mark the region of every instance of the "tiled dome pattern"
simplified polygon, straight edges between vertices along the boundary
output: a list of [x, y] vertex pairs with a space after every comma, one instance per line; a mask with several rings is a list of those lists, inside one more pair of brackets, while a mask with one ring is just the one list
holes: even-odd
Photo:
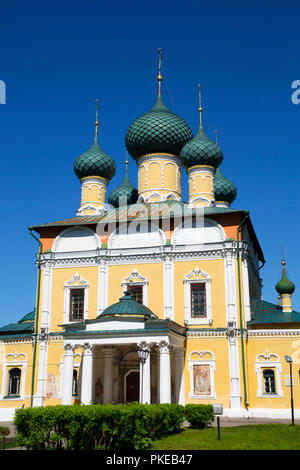
[[204, 132], [204, 131], [201, 125], [195, 137], [182, 148], [180, 155], [182, 165], [186, 170], [191, 167], [197, 165], [209, 165], [217, 168], [223, 160], [223, 154], [221, 148], [215, 143], [208, 138]]
[[127, 131], [125, 139], [125, 144], [128, 151], [133, 158], [138, 158], [144, 155], [154, 153], [169, 153], [178, 156], [183, 146], [193, 138], [192, 131], [186, 122], [180, 117], [172, 113], [164, 104], [160, 96], [151, 111], [141, 116], [136, 120], [132, 124]]
[[214, 190], [215, 200], [218, 201], [224, 201], [230, 203], [231, 203], [235, 200], [237, 193], [237, 189], [234, 183], [229, 180], [223, 176], [219, 168], [217, 168], [216, 171], [214, 179]]
[[79, 179], [89, 176], [98, 176], [111, 180], [115, 173], [116, 169], [115, 163], [112, 158], [103, 151], [98, 142], [96, 137], [93, 144], [89, 150], [85, 152], [77, 158], [74, 164], [74, 169], [75, 173]]
[[295, 286], [287, 277], [285, 273], [284, 272], [281, 279], [276, 285], [276, 289], [279, 294], [293, 294], [294, 290], [295, 290]]
[[[123, 205], [126, 201], [127, 205], [134, 204], [137, 202], [138, 198], [138, 191], [131, 183], [127, 175], [126, 175], [121, 185], [112, 191], [111, 192], [108, 198], [108, 200], [109, 204], [110, 204], [116, 208], [119, 207], [120, 201]], [[122, 198], [121, 202], [120, 198]]]

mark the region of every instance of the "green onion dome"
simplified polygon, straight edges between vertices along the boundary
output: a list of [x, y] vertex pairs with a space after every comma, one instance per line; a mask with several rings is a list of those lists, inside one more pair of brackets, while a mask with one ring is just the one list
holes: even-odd
[[137, 203], [138, 197], [138, 191], [132, 184], [129, 179], [127, 173], [122, 183], [115, 189], [110, 193], [108, 199], [108, 203], [115, 207], [115, 208], [119, 207], [120, 203], [123, 205], [127, 204], [128, 205]]
[[212, 166], [216, 168], [220, 165], [223, 159], [223, 154], [221, 148], [214, 142], [207, 137], [203, 129], [202, 124], [200, 124], [198, 131], [194, 138], [183, 147], [180, 154], [180, 158], [183, 166], [187, 171], [187, 169], [197, 165], [205, 165]]
[[76, 176], [80, 179], [84, 177], [93, 176], [98, 176], [106, 179], [111, 180], [114, 175], [116, 170], [116, 166], [114, 160], [108, 155], [104, 152], [99, 144], [98, 139], [96, 134], [94, 141], [92, 145], [89, 150], [80, 155], [75, 161], [74, 165], [74, 169]]
[[226, 202], [230, 204], [235, 200], [237, 193], [237, 189], [234, 183], [224, 177], [219, 168], [217, 168], [215, 173], [214, 180], [214, 189], [215, 201], [218, 202], [218, 201], [222, 201]]
[[295, 285], [287, 278], [285, 270], [285, 263], [286, 262], [282, 261], [283, 267], [283, 271], [281, 280], [276, 284], [276, 290], [280, 295], [284, 294], [288, 294], [292, 295], [295, 290]]
[[156, 318], [156, 316], [149, 308], [142, 304], [134, 300], [128, 290], [124, 295], [124, 296], [119, 299], [119, 302], [112, 305], [106, 308], [98, 317], [99, 318], [107, 316], [122, 315], [127, 315], [142, 316], [152, 318]]
[[174, 155], [179, 155], [183, 146], [193, 138], [192, 132], [188, 124], [180, 117], [169, 110], [165, 105], [159, 92], [154, 107], [148, 113], [144, 114], [134, 121], [132, 125], [127, 130], [125, 138], [125, 144], [128, 151], [135, 160], [144, 155], [156, 153], [168, 153]]

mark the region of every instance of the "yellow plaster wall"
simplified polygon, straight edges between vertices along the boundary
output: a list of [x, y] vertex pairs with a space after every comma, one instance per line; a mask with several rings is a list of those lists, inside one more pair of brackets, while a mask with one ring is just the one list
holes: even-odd
[[[185, 393], [186, 403], [196, 403], [194, 404], [203, 403], [222, 403], [224, 408], [228, 408], [230, 406], [229, 399], [230, 390], [229, 367], [228, 346], [227, 339], [219, 337], [213, 338], [209, 338], [201, 337], [201, 339], [188, 338], [186, 347], [185, 364]], [[214, 374], [214, 384], [216, 396], [216, 399], [208, 398], [190, 398], [189, 395], [191, 391], [191, 384], [190, 373], [188, 370], [188, 359], [190, 354], [195, 351], [198, 352], [203, 352], [208, 351], [214, 355], [216, 367]], [[193, 355], [192, 358], [198, 361], [197, 355]]]
[[122, 290], [122, 285], [123, 279], [127, 278], [135, 269], [138, 271], [141, 276], [147, 278], [148, 284], [148, 306], [159, 318], [163, 318], [164, 309], [163, 308], [163, 263], [150, 263], [148, 264], [138, 264], [115, 266], [109, 266], [109, 277], [108, 300], [108, 305], [118, 302], [119, 298], [123, 295]]
[[88, 318], [92, 319], [97, 317], [97, 307], [98, 285], [98, 270], [97, 266], [89, 266], [91, 267], [73, 268], [58, 268], [53, 270], [52, 293], [52, 298], [51, 309], [52, 313], [51, 318], [51, 331], [62, 331], [62, 327], [58, 326], [63, 323], [64, 301], [64, 284], [68, 281], [77, 273], [89, 284], [88, 313]]
[[[4, 396], [6, 396], [8, 384], [8, 373], [10, 369], [17, 368], [21, 368], [21, 377], [23, 378], [26, 366], [23, 361], [27, 361], [27, 368], [25, 378], [25, 400], [11, 399], [8, 398], [1, 401], [1, 408], [6, 408], [19, 407], [23, 405], [30, 406], [31, 387], [33, 354], [33, 342], [22, 342], [14, 341], [12, 342], [2, 343], [0, 346], [0, 389], [2, 389], [3, 381], [5, 379], [4, 390]], [[4, 371], [3, 362], [8, 361], [9, 363], [6, 368], [6, 376], [3, 378], [3, 369]], [[37, 354], [36, 364], [38, 364], [38, 349]], [[14, 356], [7, 356], [11, 354]], [[36, 375], [37, 373], [37, 367], [36, 369]]]
[[[290, 387], [285, 384], [285, 376], [290, 376], [290, 369], [284, 358], [285, 354], [291, 356], [293, 363], [292, 369], [293, 377], [293, 385], [294, 407], [300, 409], [300, 382], [299, 378], [300, 364], [300, 340], [286, 336], [280, 335], [273, 336], [269, 335], [266, 337], [252, 337], [247, 341], [246, 348], [247, 380], [247, 385], [248, 401], [251, 408], [267, 408], [290, 409]], [[280, 376], [283, 397], [268, 396], [259, 399], [257, 395], [258, 385], [258, 379], [255, 370], [255, 363], [256, 359], [259, 354], [278, 354], [282, 370]], [[269, 364], [266, 368], [273, 368]], [[278, 390], [278, 385], [276, 382], [276, 390]]]

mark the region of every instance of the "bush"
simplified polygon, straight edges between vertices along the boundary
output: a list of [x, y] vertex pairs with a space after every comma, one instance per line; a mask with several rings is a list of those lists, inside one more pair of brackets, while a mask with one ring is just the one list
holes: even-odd
[[186, 420], [190, 423], [191, 428], [198, 429], [202, 429], [208, 426], [214, 420], [214, 416], [213, 409], [212, 405], [196, 404], [189, 404], [185, 406], [185, 416]]
[[16, 410], [14, 422], [17, 432], [17, 441], [19, 445], [34, 450], [90, 450], [94, 449], [103, 450], [116, 450], [120, 449], [133, 450], [142, 450], [150, 448], [152, 439], [157, 439], [172, 433], [176, 432], [180, 429], [184, 416], [184, 407], [176, 404], [146, 405], [133, 403], [129, 405], [85, 405], [63, 406], [64, 405], [29, 408], [23, 408]]

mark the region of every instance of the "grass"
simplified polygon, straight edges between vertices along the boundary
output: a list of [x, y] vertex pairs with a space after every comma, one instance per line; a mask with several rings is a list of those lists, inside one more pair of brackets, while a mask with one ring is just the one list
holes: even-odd
[[218, 435], [217, 428], [208, 428], [200, 430], [192, 429], [184, 429], [177, 434], [173, 435], [154, 441], [151, 450], [266, 450], [300, 450], [300, 425], [282, 424], [260, 424], [258, 425], [251, 425], [228, 427], [221, 428], [220, 438], [222, 439], [218, 440]]

